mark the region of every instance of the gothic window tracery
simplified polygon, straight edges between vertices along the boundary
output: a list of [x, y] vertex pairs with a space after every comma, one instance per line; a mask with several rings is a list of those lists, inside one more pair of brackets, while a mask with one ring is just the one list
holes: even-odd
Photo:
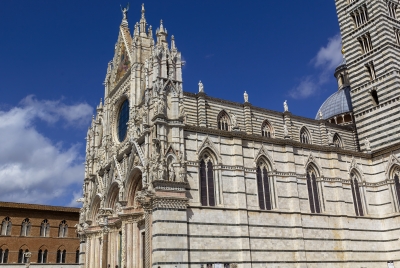
[[200, 188], [201, 204], [204, 206], [215, 206], [215, 189], [213, 164], [211, 159], [210, 158], [206, 153], [202, 159], [201, 158], [200, 165], [200, 182], [201, 190]]
[[61, 222], [59, 226], [59, 237], [67, 237], [68, 235], [68, 226], [66, 221], [65, 220], [61, 221]]
[[305, 127], [303, 127], [300, 132], [300, 142], [303, 143], [307, 144], [311, 144], [311, 140], [309, 132], [307, 128]]
[[262, 135], [263, 137], [267, 137], [269, 138], [273, 137], [273, 133], [271, 124], [267, 121], [269, 120], [265, 120], [262, 125], [261, 129]]
[[333, 138], [333, 142], [334, 146], [338, 148], [342, 148], [343, 147], [342, 142], [340, 136], [336, 133]]
[[1, 235], [3, 236], [7, 236], [11, 235], [11, 231], [12, 225], [11, 219], [9, 217], [5, 217], [2, 222]]
[[357, 176], [353, 171], [350, 176], [351, 176], [351, 186], [353, 201], [355, 212], [357, 216], [364, 216], [363, 205], [362, 207], [361, 193], [360, 195], [361, 190], [359, 184]]
[[311, 213], [321, 213], [320, 202], [319, 198], [318, 187], [316, 179], [317, 176], [315, 170], [311, 167], [310, 166], [307, 170], [307, 186]]
[[47, 249], [41, 250], [43, 249], [39, 249], [38, 254], [38, 263], [47, 263], [47, 259], [48, 251]]
[[47, 219], [46, 219], [44, 220], [43, 220], [41, 224], [40, 235], [42, 237], [49, 237], [50, 227], [50, 226]]
[[31, 224], [29, 219], [28, 218], [24, 219], [24, 220], [21, 225], [21, 234], [19, 235], [24, 236], [29, 236], [31, 228]]
[[57, 253], [56, 263], [65, 263], [66, 252], [65, 248], [64, 250], [59, 249], [58, 248]]
[[272, 209], [271, 200], [271, 183], [268, 175], [267, 166], [265, 163], [261, 162], [257, 165], [257, 168], [256, 173], [257, 179], [258, 197], [260, 209], [265, 210], [270, 210]]
[[230, 130], [230, 126], [231, 124], [230, 119], [228, 115], [225, 111], [221, 111], [219, 114], [217, 119], [218, 123], [218, 129], [223, 130], [229, 131]]
[[27, 263], [28, 259], [26, 255], [24, 254], [27, 253], [29, 252], [29, 249], [25, 249], [25, 251], [22, 249], [20, 249], [18, 253], [18, 263]]

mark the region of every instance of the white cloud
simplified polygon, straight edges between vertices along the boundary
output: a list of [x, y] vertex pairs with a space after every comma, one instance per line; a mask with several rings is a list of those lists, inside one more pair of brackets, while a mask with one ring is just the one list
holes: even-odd
[[311, 61], [316, 69], [317, 69], [317, 73], [313, 75], [304, 77], [301, 79], [299, 85], [292, 89], [289, 94], [292, 98], [299, 99], [303, 99], [315, 95], [319, 91], [321, 86], [325, 84], [329, 80], [329, 76], [332, 75], [333, 70], [338, 66], [339, 66], [343, 59], [341, 52], [341, 38], [340, 34], [338, 34], [328, 40], [328, 44], [325, 46], [320, 48], [317, 54]]
[[[82, 184], [84, 167], [83, 166], [84, 156], [80, 154], [79, 150], [83, 144], [72, 145], [68, 148], [63, 148], [60, 143], [55, 143], [35, 128], [35, 120], [40, 119], [49, 123], [55, 123], [59, 121], [64, 121], [70, 126], [78, 126], [89, 123], [93, 109], [86, 102], [68, 106], [60, 101], [37, 100], [34, 96], [27, 96], [18, 106], [6, 111], [0, 109], [0, 142], [1, 146], [0, 155], [0, 199], [4, 201], [51, 204], [52, 202], [68, 204], [73, 189], [78, 187]], [[68, 201], [63, 202], [66, 198]]]

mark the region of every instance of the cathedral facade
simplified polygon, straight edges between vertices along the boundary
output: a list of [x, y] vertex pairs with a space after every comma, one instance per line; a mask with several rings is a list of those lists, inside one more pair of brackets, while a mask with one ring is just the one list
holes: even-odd
[[400, 180], [399, 110], [400, 92], [399, 70], [400, 48], [400, 23], [397, 19], [397, 0], [335, 0], [343, 42], [345, 60], [335, 71], [339, 89], [323, 103], [314, 120], [294, 115], [285, 100], [282, 113], [250, 105], [251, 97], [244, 91], [243, 104], [214, 98], [206, 94], [206, 87], [199, 81], [197, 94], [184, 92], [182, 80], [183, 60], [172, 35], [170, 39], [162, 21], [154, 36], [151, 26], [147, 28], [144, 5], [140, 21], [136, 23], [132, 35], [128, 26], [127, 9], [124, 9], [114, 56], [107, 69], [104, 100], [100, 101], [88, 132], [82, 209], [78, 229], [81, 240], [80, 254], [82, 267], [89, 268], [125, 267], [129, 268], [170, 267], [390, 267], [400, 265]]

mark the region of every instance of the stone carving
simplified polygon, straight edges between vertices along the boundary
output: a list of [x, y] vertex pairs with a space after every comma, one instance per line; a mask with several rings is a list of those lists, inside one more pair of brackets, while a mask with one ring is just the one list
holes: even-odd
[[179, 107], [180, 112], [179, 110], [179, 116], [181, 117], [185, 117], [186, 115], [184, 106], [183, 101], [181, 101]]
[[244, 93], [244, 101], [247, 102], [248, 102], [248, 95], [246, 91]]
[[284, 137], [289, 137], [289, 133], [288, 130], [286, 123], [284, 123]]
[[366, 151], [371, 151], [370, 143], [367, 137], [366, 137], [364, 141], [364, 143]]
[[199, 92], [203, 92], [202, 93], [204, 92], [204, 87], [202, 81], [201, 83], [201, 79], [198, 84], [199, 88]]
[[284, 106], [284, 112], [288, 112], [289, 111], [287, 101], [286, 99], [283, 104]]
[[231, 118], [232, 126], [233, 128], [237, 128], [238, 126], [237, 119], [235, 114], [231, 113]]
[[333, 135], [331, 131], [329, 129], [327, 132], [328, 139], [328, 143], [329, 145], [333, 145]]
[[319, 119], [322, 120], [323, 118], [323, 116], [322, 111], [319, 111]]
[[129, 10], [129, 2], [127, 6], [127, 7], [122, 8], [121, 6], [121, 10], [123, 14], [123, 20], [127, 20], [127, 13]]
[[147, 69], [145, 69], [145, 88], [148, 89], [149, 87], [149, 78]]

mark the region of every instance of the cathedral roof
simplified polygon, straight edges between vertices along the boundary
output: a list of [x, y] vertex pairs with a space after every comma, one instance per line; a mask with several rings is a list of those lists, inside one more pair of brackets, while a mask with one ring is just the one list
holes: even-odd
[[320, 119], [320, 112], [322, 112], [322, 119], [328, 119], [334, 117], [334, 116], [346, 113], [352, 111], [353, 109], [351, 102], [350, 91], [350, 87], [346, 87], [331, 95], [321, 106], [315, 118], [316, 120]]

